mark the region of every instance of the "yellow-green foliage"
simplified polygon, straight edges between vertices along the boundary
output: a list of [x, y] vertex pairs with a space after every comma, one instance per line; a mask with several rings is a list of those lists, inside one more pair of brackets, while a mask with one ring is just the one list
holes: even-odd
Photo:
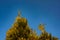
[[6, 40], [58, 40], [58, 38], [52, 37], [52, 35], [46, 32], [42, 26], [42, 24], [40, 28], [42, 31], [43, 31], [41, 35], [39, 36], [37, 36], [37, 34], [29, 28], [27, 21], [25, 18], [22, 18], [18, 16], [16, 19], [16, 20], [11, 28], [7, 31], [6, 36]]

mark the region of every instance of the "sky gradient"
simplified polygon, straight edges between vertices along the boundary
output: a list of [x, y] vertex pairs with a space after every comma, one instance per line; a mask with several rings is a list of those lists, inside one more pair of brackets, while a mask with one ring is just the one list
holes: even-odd
[[40, 29], [39, 31], [38, 29], [38, 25], [41, 23], [46, 24], [45, 27], [45, 28], [47, 32], [52, 34], [52, 35], [57, 37], [60, 38], [60, 0], [0, 0], [0, 40], [5, 40], [6, 35], [6, 31], [10, 28], [11, 28], [11, 27], [14, 22], [16, 17], [17, 17], [18, 13], [18, 9], [20, 9], [21, 13], [21, 17], [23, 17], [27, 19], [28, 21], [28, 23], [31, 29], [32, 28], [33, 30], [37, 30], [36, 31], [39, 36], [41, 33]]

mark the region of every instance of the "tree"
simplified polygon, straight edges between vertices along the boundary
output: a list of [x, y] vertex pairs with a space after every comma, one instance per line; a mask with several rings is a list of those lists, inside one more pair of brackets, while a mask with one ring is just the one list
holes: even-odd
[[30, 28], [28, 27], [27, 20], [25, 18], [21, 18], [18, 14], [18, 18], [17, 16], [16, 20], [13, 25], [7, 32], [6, 36], [6, 40], [19, 40], [17, 39], [21, 40], [19, 39], [23, 38], [27, 39], [29, 36], [30, 32]]
[[18, 12], [18, 15], [12, 27], [7, 31], [6, 36], [6, 40], [58, 40], [58, 38], [52, 36], [51, 34], [47, 33], [45, 29], [43, 24], [40, 24], [39, 26], [39, 30], [41, 30], [41, 32], [42, 32], [40, 36], [37, 36], [36, 31], [33, 31], [33, 30], [29, 28], [27, 21], [27, 19], [26, 18], [22, 18], [20, 15], [20, 12]]
[[43, 24], [42, 24], [40, 25], [39, 26], [39, 30], [43, 31], [42, 32], [42, 33], [39, 38], [38, 40], [58, 40], [58, 38], [52, 36], [51, 34], [47, 33], [45, 29]]

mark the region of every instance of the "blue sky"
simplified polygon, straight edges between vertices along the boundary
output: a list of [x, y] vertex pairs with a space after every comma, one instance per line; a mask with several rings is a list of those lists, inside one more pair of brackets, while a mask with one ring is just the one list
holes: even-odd
[[60, 0], [0, 0], [0, 40], [5, 40], [7, 30], [10, 28], [11, 28], [12, 24], [14, 23], [15, 19], [18, 14], [18, 9], [22, 10], [21, 11], [21, 17], [25, 17], [28, 21], [28, 23], [31, 29], [32, 28], [33, 30], [37, 30], [36, 31], [39, 36], [41, 33], [40, 29], [39, 31], [38, 29], [38, 25], [41, 23], [46, 24], [45, 27], [45, 28], [47, 32], [52, 34], [52, 35], [57, 37], [60, 38]]

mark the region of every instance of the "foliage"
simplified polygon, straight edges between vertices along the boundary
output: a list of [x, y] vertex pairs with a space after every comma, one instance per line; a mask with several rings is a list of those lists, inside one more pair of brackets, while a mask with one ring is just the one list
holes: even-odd
[[39, 36], [37, 36], [37, 35], [34, 31], [29, 28], [27, 21], [25, 18], [22, 18], [18, 16], [16, 19], [16, 20], [11, 28], [7, 31], [6, 36], [6, 40], [57, 40], [59, 39], [55, 37], [51, 37], [53, 36], [45, 31], [43, 26], [41, 25], [40, 29], [43, 31], [41, 35]]

